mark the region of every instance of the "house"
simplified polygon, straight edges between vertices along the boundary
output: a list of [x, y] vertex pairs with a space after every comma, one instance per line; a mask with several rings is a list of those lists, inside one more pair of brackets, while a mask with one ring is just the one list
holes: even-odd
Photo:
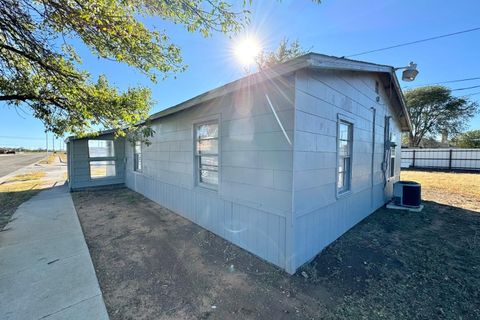
[[410, 130], [410, 121], [393, 67], [311, 53], [261, 72], [250, 75], [152, 115], [149, 120], [156, 133], [149, 146], [114, 138], [112, 132], [107, 131], [92, 139], [68, 138], [68, 181], [71, 189], [112, 184], [122, 184], [235, 244], [291, 273], [314, 257], [324, 248], [364, 218], [386, 203], [392, 196], [392, 184], [400, 178], [400, 132]]

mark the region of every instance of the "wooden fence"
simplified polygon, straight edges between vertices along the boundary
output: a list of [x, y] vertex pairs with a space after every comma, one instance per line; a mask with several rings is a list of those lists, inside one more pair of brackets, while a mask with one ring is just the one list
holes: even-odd
[[402, 149], [401, 155], [401, 168], [421, 168], [430, 169], [453, 170], [480, 170], [480, 149]]

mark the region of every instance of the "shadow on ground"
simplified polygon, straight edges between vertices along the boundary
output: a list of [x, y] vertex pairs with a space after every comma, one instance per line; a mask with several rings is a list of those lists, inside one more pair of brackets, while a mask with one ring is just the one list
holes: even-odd
[[20, 205], [24, 202], [28, 200], [40, 191], [39, 189], [28, 189], [30, 190], [16, 191], [0, 191], [0, 233], [11, 219], [11, 217], [14, 213], [18, 207]]
[[136, 193], [127, 189], [76, 192], [72, 194], [95, 266], [109, 314], [112, 319], [306, 319], [480, 319], [479, 303], [480, 299], [480, 215], [475, 212], [427, 201], [423, 213], [413, 213], [380, 209], [341, 237], [295, 275], [291, 276]]

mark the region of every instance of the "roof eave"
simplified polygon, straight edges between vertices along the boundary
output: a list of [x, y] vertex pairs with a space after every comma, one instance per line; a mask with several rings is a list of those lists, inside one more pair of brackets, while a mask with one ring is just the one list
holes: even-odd
[[153, 114], [147, 120], [154, 120], [189, 108], [195, 105], [206, 102], [208, 101], [258, 83], [291, 73], [297, 70], [309, 67], [309, 63], [306, 56], [303, 56], [296, 59], [294, 59], [288, 62], [247, 76], [222, 86], [206, 92], [188, 100], [180, 103], [176, 105]]
[[[393, 67], [389, 66], [372, 63], [341, 58], [313, 53], [308, 54], [298, 57], [289, 61], [247, 76], [212, 90], [206, 92], [181, 103], [158, 112], [151, 115], [146, 121], [150, 121], [170, 115], [222, 96], [252, 85], [281, 76], [292, 73], [298, 70], [309, 68], [314, 69], [352, 71], [382, 73], [388, 74], [394, 85], [396, 94], [401, 106], [401, 112], [406, 123], [401, 127], [402, 131], [411, 131], [411, 122], [405, 104], [404, 98]], [[66, 143], [71, 140], [86, 138], [71, 136], [66, 139]], [[111, 133], [115, 130], [104, 130], [96, 136]]]
[[402, 132], [411, 132], [412, 128], [411, 120], [409, 114], [405, 101], [404, 94], [403, 96], [403, 92], [401, 89], [400, 84], [396, 75], [395, 70], [393, 67], [392, 70], [390, 74], [390, 76], [395, 87], [395, 91], [397, 94], [399, 102], [400, 100], [400, 105], [402, 110], [402, 114], [404, 118], [405, 122], [405, 125], [401, 127]]

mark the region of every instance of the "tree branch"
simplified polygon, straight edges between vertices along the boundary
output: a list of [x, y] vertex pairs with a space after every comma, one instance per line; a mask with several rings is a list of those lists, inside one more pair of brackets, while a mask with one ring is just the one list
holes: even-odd
[[12, 95], [6, 95], [0, 96], [0, 101], [4, 101], [17, 100], [23, 101], [35, 99], [36, 97], [32, 95], [24, 95], [14, 94]]

